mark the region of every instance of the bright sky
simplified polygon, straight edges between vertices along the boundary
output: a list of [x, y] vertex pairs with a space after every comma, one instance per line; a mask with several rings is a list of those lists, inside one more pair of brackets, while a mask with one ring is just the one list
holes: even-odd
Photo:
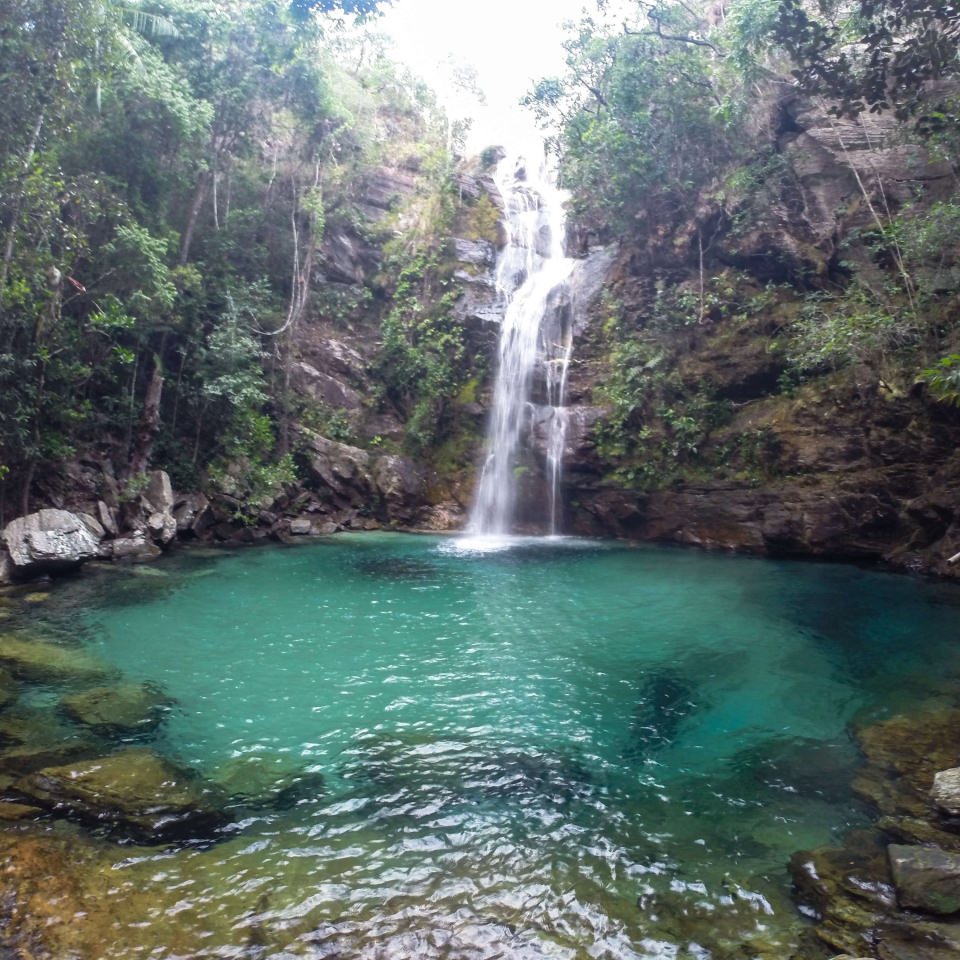
[[[395, 38], [397, 56], [434, 87], [453, 116], [474, 115], [474, 123], [468, 146], [473, 151], [498, 142], [513, 146], [527, 139], [534, 124], [531, 113], [515, 105], [536, 79], [560, 73], [563, 66], [562, 23], [577, 19], [586, 0], [479, 0], [395, 0], [377, 27]], [[449, 90], [441, 65], [452, 56], [457, 64], [474, 66], [488, 103], [486, 109], [469, 108], [462, 101], [452, 104], [445, 97], [444, 85]]]

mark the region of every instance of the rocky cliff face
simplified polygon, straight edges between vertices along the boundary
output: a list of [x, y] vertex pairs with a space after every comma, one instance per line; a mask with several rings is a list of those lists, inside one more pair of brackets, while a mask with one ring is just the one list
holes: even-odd
[[[912, 264], [913, 283], [926, 288], [925, 342], [914, 341], [909, 351], [868, 357], [835, 371], [825, 367], [790, 381], [789, 347], [804, 306], [844, 288], [854, 273], [866, 287], [883, 287], [897, 268], [861, 238], [891, 216], [921, 216], [955, 188], [951, 165], [894, 136], [892, 124], [879, 117], [841, 122], [788, 92], [766, 103], [756, 132], [774, 147], [766, 181], [749, 198], [724, 183], [703, 191], [693, 211], [670, 233], [650, 231], [621, 246], [604, 284], [606, 300], [578, 330], [570, 391], [574, 403], [565, 495], [576, 532], [676, 541], [709, 547], [784, 555], [885, 560], [899, 567], [956, 576], [959, 569], [948, 560], [960, 550], [960, 417], [955, 409], [936, 402], [916, 379], [925, 362], [954, 349], [950, 331], [960, 318], [956, 289], [958, 250], [939, 250], [937, 265]], [[633, 388], [637, 407], [619, 421], [616, 442], [602, 443], [604, 420]], [[611, 316], [628, 337], [610, 335]]]

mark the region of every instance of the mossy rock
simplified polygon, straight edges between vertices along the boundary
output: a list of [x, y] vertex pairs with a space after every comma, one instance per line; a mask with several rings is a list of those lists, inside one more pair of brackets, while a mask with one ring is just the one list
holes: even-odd
[[10, 747], [0, 754], [0, 772], [21, 775], [25, 775], [52, 765], [69, 763], [86, 759], [97, 754], [100, 745], [91, 740], [80, 739], [58, 741], [50, 740], [42, 742], [27, 742]]
[[102, 736], [130, 736], [147, 734], [155, 730], [164, 717], [170, 704], [170, 700], [144, 684], [127, 684], [129, 685], [97, 687], [62, 697], [60, 707], [71, 720], [89, 727]]
[[255, 753], [232, 758], [221, 765], [211, 779], [228, 794], [230, 804], [255, 809], [287, 809], [302, 800], [311, 800], [321, 795], [324, 788], [324, 780], [322, 774], [305, 770], [293, 762], [294, 758], [277, 754]]
[[11, 802], [0, 801], [0, 821], [7, 822], [14, 822], [35, 819], [45, 813], [41, 808], [36, 806]]
[[30, 681], [50, 683], [87, 682], [108, 678], [112, 672], [110, 667], [80, 648], [63, 646], [37, 639], [27, 639], [9, 634], [0, 634], [0, 664], [18, 678]]
[[223, 809], [224, 796], [222, 791], [198, 777], [196, 773], [144, 748], [128, 748], [109, 756], [38, 770], [16, 781], [14, 789], [41, 807], [54, 810], [146, 843], [159, 843], [173, 840], [209, 838], [230, 819]]

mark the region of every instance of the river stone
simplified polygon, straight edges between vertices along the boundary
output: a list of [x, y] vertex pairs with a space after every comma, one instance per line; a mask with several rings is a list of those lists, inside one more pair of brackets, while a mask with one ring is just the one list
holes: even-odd
[[960, 815], [960, 767], [955, 767], [937, 772], [934, 777], [933, 785], [930, 792], [931, 798], [938, 808], [951, 815]]
[[888, 853], [898, 901], [902, 907], [917, 909], [934, 914], [951, 914], [960, 911], [960, 854], [944, 852], [935, 848], [889, 844]]
[[87, 822], [110, 827], [146, 843], [164, 842], [168, 840], [207, 837], [229, 820], [221, 808], [222, 794], [193, 773], [145, 748], [128, 748], [110, 756], [36, 771], [16, 781], [14, 789], [43, 807], [65, 813]]
[[105, 678], [111, 673], [110, 668], [80, 648], [62, 646], [40, 640], [29, 640], [8, 634], [0, 635], [0, 663], [16, 677], [30, 681], [54, 683], [92, 681]]
[[162, 719], [167, 700], [144, 684], [130, 684], [116, 687], [99, 687], [66, 696], [61, 701], [61, 707], [68, 717], [93, 729], [96, 733], [106, 736], [141, 734], [147, 733], [155, 729]]
[[5, 527], [3, 536], [17, 575], [22, 576], [71, 568], [98, 555], [100, 541], [104, 535], [103, 527], [92, 517], [57, 509], [45, 509], [14, 519]]

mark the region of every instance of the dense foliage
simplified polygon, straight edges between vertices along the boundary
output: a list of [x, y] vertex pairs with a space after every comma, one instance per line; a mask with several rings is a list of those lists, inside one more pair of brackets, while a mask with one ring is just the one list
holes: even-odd
[[[287, 6], [264, 0], [158, 0], [147, 5], [125, 0], [0, 0], [0, 366], [0, 514], [28, 509], [35, 480], [78, 452], [113, 460], [120, 472], [135, 474], [149, 462], [166, 467], [182, 487], [226, 477], [240, 501], [292, 474], [294, 404], [289, 383], [295, 333], [306, 319], [325, 315], [331, 323], [349, 323], [350, 311], [316, 281], [321, 244], [332, 232], [346, 232], [374, 245], [407, 229], [394, 221], [371, 227], [358, 212], [365, 181], [379, 164], [405, 156], [433, 164], [425, 190], [449, 190], [446, 124], [425, 87], [389, 62], [374, 37], [343, 24], [377, 13], [378, 0], [296, 0]], [[394, 281], [388, 276], [366, 295], [388, 299]]]
[[[731, 445], [724, 434], [738, 398], [710, 379], [709, 352], [725, 352], [731, 342], [767, 343], [766, 356], [754, 362], [767, 394], [794, 390], [799, 383], [840, 374], [860, 397], [881, 384], [889, 391], [925, 381], [931, 396], [956, 401], [957, 319], [953, 298], [959, 285], [960, 194], [955, 188], [960, 167], [960, 8], [950, 0], [751, 0], [696, 4], [674, 0], [637, 0], [626, 4], [598, 3], [598, 10], [568, 30], [566, 74], [539, 82], [526, 99], [551, 130], [581, 237], [617, 241], [634, 252], [630, 269], [647, 273], [624, 303], [611, 292], [597, 350], [608, 358], [610, 373], [596, 397], [613, 410], [597, 429], [598, 448], [619, 482], [649, 488], [708, 474], [727, 461], [739, 462], [757, 481], [774, 461], [777, 443], [770, 433]], [[806, 223], [804, 175], [826, 155], [790, 148], [804, 110], [826, 126], [854, 195], [826, 215], [837, 219], [835, 233], [818, 246]], [[878, 152], [909, 143], [910, 155], [941, 162], [937, 176], [917, 176], [911, 193], [893, 195], [868, 152], [859, 160], [849, 149], [853, 142]]]

